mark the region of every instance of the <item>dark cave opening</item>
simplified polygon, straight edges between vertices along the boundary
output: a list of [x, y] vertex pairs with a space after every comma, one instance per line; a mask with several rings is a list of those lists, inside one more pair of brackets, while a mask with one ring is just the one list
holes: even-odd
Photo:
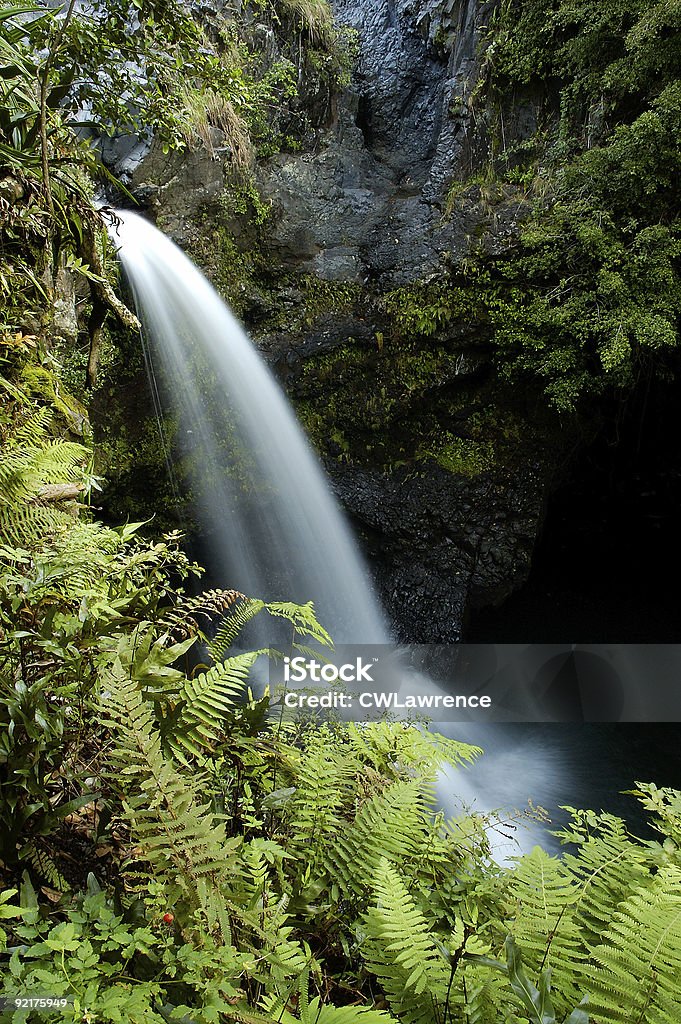
[[681, 382], [653, 382], [620, 410], [608, 410], [604, 421], [607, 425], [574, 461], [567, 478], [552, 496], [527, 583], [500, 606], [473, 612], [466, 638], [469, 642], [562, 643], [681, 643], [681, 443]]

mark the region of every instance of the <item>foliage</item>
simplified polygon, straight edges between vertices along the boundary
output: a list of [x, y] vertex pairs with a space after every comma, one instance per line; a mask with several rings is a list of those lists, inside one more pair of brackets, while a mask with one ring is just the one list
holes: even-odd
[[134, 530], [111, 531], [94, 524], [78, 523], [69, 515], [67, 524], [33, 549], [3, 547], [0, 571], [0, 628], [3, 637], [0, 652], [0, 718], [3, 728], [0, 762], [4, 793], [2, 821], [2, 859], [8, 864], [33, 853], [37, 836], [42, 849], [63, 820], [92, 790], [82, 785], [88, 763], [96, 753], [83, 723], [98, 680], [98, 659], [113, 637], [153, 613], [167, 592], [170, 572], [185, 578], [192, 567], [177, 547], [177, 537], [158, 544], [133, 541]]
[[536, 0], [520, 3], [515, 0], [506, 0], [497, 10], [490, 26], [486, 59], [493, 80], [503, 87], [509, 82], [525, 86], [540, 81], [556, 84], [561, 91], [562, 136], [566, 139], [584, 130], [588, 139], [596, 131], [602, 134], [617, 122], [616, 115], [629, 113], [643, 102], [654, 100], [670, 81], [678, 78], [681, 72], [681, 55], [678, 38], [678, 11], [675, 5], [659, 0], [619, 0], [613, 3], [599, 3], [588, 0], [555, 0], [547, 5]]
[[327, 0], [276, 0], [276, 5], [283, 15], [297, 21], [315, 44], [323, 44], [328, 47], [333, 43], [335, 35], [335, 29], [332, 10]]
[[[149, 920], [132, 921], [119, 912], [91, 874], [85, 890], [71, 903], [60, 922], [51, 921], [40, 904], [27, 874], [21, 886], [20, 901], [14, 912], [21, 919], [14, 935], [19, 945], [6, 951], [9, 956], [5, 993], [10, 1000], [15, 993], [44, 992], [70, 1001], [60, 1016], [67, 1021], [98, 1020], [112, 1024], [160, 1022], [168, 1020], [163, 995], [167, 985], [176, 989], [181, 1000], [190, 990], [193, 996], [192, 1019], [201, 1024], [218, 1019], [217, 1015], [231, 1010], [240, 974], [247, 959], [230, 946], [217, 946], [207, 938], [199, 950], [184, 942], [171, 923], [166, 925], [157, 905], [150, 899], [146, 907]], [[143, 977], [131, 978], [135, 962], [144, 964]], [[29, 1019], [27, 1011], [15, 1011], [10, 1018], [18, 1021]]]
[[44, 408], [35, 412], [24, 407], [11, 423], [5, 425], [4, 440], [0, 447], [0, 529], [10, 542], [20, 544], [36, 540], [72, 525], [73, 517], [61, 507], [50, 503], [50, 490], [62, 484], [73, 485], [73, 497], [86, 488], [86, 466], [87, 449], [74, 442], [50, 438], [47, 432], [51, 416], [49, 409]]
[[[629, 390], [652, 373], [667, 374], [676, 369], [681, 308], [678, 139], [681, 122], [681, 42], [675, 5], [627, 0], [613, 4], [557, 0], [552, 5], [503, 3], [490, 24], [483, 53], [489, 100], [503, 106], [514, 89], [560, 93], [560, 117], [554, 118], [548, 103], [535, 138], [499, 156], [491, 171], [497, 176], [498, 202], [514, 210], [520, 225], [513, 240], [499, 255], [488, 255], [484, 243], [444, 285], [446, 298], [433, 321], [414, 325], [420, 330], [469, 315], [486, 326], [502, 375], [538, 385], [556, 408], [567, 411], [606, 392]], [[535, 158], [524, 166], [523, 145]]]
[[[260, 653], [233, 650], [241, 629], [257, 614], [285, 618], [301, 650], [331, 642], [308, 605], [266, 604], [227, 590], [189, 597], [178, 586], [194, 569], [178, 551], [174, 537], [160, 544], [137, 541], [134, 527], [114, 532], [85, 522], [24, 550], [5, 549], [0, 589], [4, 693], [0, 705], [13, 724], [4, 750], [3, 827], [9, 838], [1, 856], [17, 881], [4, 898], [6, 996], [38, 987], [70, 998], [65, 1020], [162, 1020], [185, 1016], [200, 1021], [327, 1018], [420, 1021], [585, 1023], [590, 1006], [606, 1024], [638, 1016], [642, 1024], [674, 1021], [680, 1009], [679, 793], [640, 786], [637, 796], [654, 815], [660, 841], [637, 841], [616, 817], [571, 810], [571, 822], [559, 836], [572, 850], [559, 859], [537, 849], [503, 869], [490, 860], [489, 819], [467, 816], [447, 820], [434, 806], [434, 784], [443, 766], [470, 762], [480, 751], [409, 723], [322, 724], [286, 716], [275, 692], [253, 696], [250, 677]], [[60, 852], [79, 836], [81, 871], [74, 873]], [[212, 666], [191, 658], [199, 643]], [[33, 1019], [17, 1009], [8, 1020]]]
[[225, 27], [222, 40], [211, 40], [185, 5], [169, 0], [154, 0], [142, 6], [129, 0], [109, 0], [83, 6], [72, 4], [60, 14], [37, 2], [26, 4], [26, 10], [35, 14], [35, 18], [22, 18], [12, 40], [19, 39], [21, 31], [35, 54], [47, 47], [46, 57], [33, 57], [32, 76], [56, 95], [50, 106], [65, 130], [83, 124], [82, 110], [90, 110], [90, 125], [102, 132], [158, 132], [167, 146], [184, 146], [186, 106], [182, 101], [191, 89], [205, 95], [209, 118], [212, 107], [229, 140], [244, 130], [245, 120], [257, 102], [257, 87], [242, 65], [241, 55]]
[[494, 449], [491, 442], [480, 442], [453, 437], [450, 433], [443, 433], [432, 448], [422, 446], [419, 454], [419, 458], [431, 458], [449, 472], [466, 477], [474, 477], [492, 468], [495, 460]]

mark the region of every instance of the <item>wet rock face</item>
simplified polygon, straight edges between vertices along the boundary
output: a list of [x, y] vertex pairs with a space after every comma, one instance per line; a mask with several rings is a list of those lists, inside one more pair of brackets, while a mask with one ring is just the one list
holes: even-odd
[[357, 119], [367, 147], [379, 161], [390, 167], [399, 189], [422, 194], [427, 202], [439, 205], [460, 164], [466, 138], [470, 144], [469, 115], [466, 105], [476, 79], [480, 30], [498, 0], [480, 4], [475, 0], [378, 0], [366, 4], [350, 0], [334, 0], [338, 18], [358, 30], [362, 47], [355, 80], [358, 98]]
[[[350, 458], [328, 410], [334, 402], [354, 404], [354, 394], [329, 365], [329, 353], [354, 347], [358, 431], [378, 389], [375, 352], [413, 351], [413, 339], [393, 333], [380, 302], [387, 292], [443, 277], [469, 250], [471, 237], [480, 237], [485, 216], [471, 200], [444, 217], [445, 198], [453, 181], [464, 180], [483, 165], [489, 154], [484, 115], [473, 118], [469, 101], [477, 81], [479, 33], [498, 0], [333, 0], [338, 21], [357, 30], [359, 54], [351, 86], [332, 103], [320, 102], [316, 125], [300, 152], [280, 153], [258, 164], [255, 174], [262, 201], [272, 205], [258, 242], [261, 268], [246, 281], [240, 315], [293, 398], [325, 411], [326, 436], [319, 445], [332, 482], [364, 545], [380, 593], [400, 639], [424, 642], [460, 640], [469, 608], [499, 603], [524, 582], [563, 442], [531, 427], [513, 434], [512, 453], [479, 472], [461, 472], [418, 454], [409, 465], [399, 458], [390, 466], [354, 439]], [[487, 356], [477, 324], [451, 324], [417, 347], [413, 365], [432, 348], [453, 355], [449, 377], [434, 372], [432, 384], [406, 378], [396, 384], [397, 413], [385, 423], [385, 448], [391, 447], [394, 433], [411, 434], [411, 449], [417, 451], [424, 411], [444, 438], [477, 438], [474, 418], [462, 411], [461, 389], [475, 390], [477, 378], [484, 379]], [[162, 227], [200, 259], [206, 249], [192, 244], [225, 215], [218, 202], [229, 173], [229, 160], [203, 152], [165, 157], [155, 148], [134, 172], [132, 186], [155, 213]], [[254, 234], [236, 218], [226, 226], [233, 246], [249, 258]], [[485, 244], [498, 246], [514, 228], [503, 209], [496, 214]], [[304, 282], [311, 279], [329, 290], [323, 309], [311, 310]], [[527, 107], [508, 131], [522, 138], [533, 130], [533, 112]], [[470, 406], [479, 410], [488, 399], [481, 394]], [[203, 261], [210, 273], [216, 265], [210, 255]], [[307, 374], [307, 393], [301, 393], [301, 374]], [[269, 31], [267, 47], [278, 45]]]
[[281, 259], [298, 262], [300, 268], [328, 279], [369, 281], [383, 289], [395, 288], [443, 270], [448, 261], [464, 256], [477, 221], [474, 210], [459, 211], [445, 222], [442, 215], [447, 190], [455, 177], [468, 175], [485, 140], [474, 135], [466, 102], [475, 82], [477, 41], [481, 20], [475, 0], [417, 3], [413, 0], [335, 0], [336, 19], [357, 31], [360, 51], [352, 86], [339, 102], [336, 119], [322, 146], [302, 156], [281, 156], [261, 168], [259, 183], [278, 215], [270, 240]]
[[[468, 177], [487, 157], [487, 138], [472, 119], [468, 101], [477, 80], [479, 31], [495, 4], [464, 0], [334, 0], [337, 19], [358, 31], [360, 52], [352, 87], [339, 103], [338, 116], [321, 146], [303, 156], [277, 158], [261, 169], [260, 185], [277, 213], [268, 240], [283, 263], [333, 282], [354, 281], [375, 294], [440, 275], [465, 255], [482, 219], [478, 209], [463, 206], [449, 218], [442, 217], [445, 198], [452, 181]], [[499, 603], [527, 577], [557, 452], [534, 442], [514, 460], [480, 475], [462, 478], [430, 461], [408, 469], [350, 467], [326, 460], [336, 491], [364, 543], [385, 607], [400, 639], [424, 642], [461, 640], [469, 608]], [[315, 359], [352, 337], [363, 345], [387, 328], [368, 313], [352, 322], [341, 316], [328, 316], [302, 338], [288, 339], [288, 352], [277, 360], [291, 387], [290, 367], [301, 358]], [[273, 358], [284, 339], [262, 338]], [[528, 115], [517, 133], [532, 131], [532, 117]], [[465, 352], [471, 338], [464, 336], [455, 343]], [[506, 229], [501, 216], [496, 230], [499, 238]], [[322, 385], [318, 401], [328, 400]]]
[[486, 605], [507, 597], [511, 580], [524, 579], [529, 570], [535, 533], [542, 513], [542, 492], [547, 483], [542, 465], [526, 466], [522, 473], [509, 480], [491, 473], [464, 480], [436, 466], [426, 467], [418, 477], [403, 469], [387, 476], [370, 470], [343, 470], [334, 476], [338, 494], [350, 510], [376, 572], [376, 582], [399, 641], [420, 643], [457, 642], [463, 638], [467, 613], [479, 604]]
[[395, 182], [407, 190], [418, 190], [426, 183], [431, 162], [436, 151], [442, 123], [442, 99], [445, 83], [443, 59], [419, 32], [416, 14], [418, 5], [410, 0], [379, 0], [373, 3], [359, 3], [354, 0], [337, 0], [335, 7], [339, 20], [350, 25], [359, 32], [361, 51], [356, 74], [357, 107], [356, 120], [366, 147], [378, 161], [389, 168]]

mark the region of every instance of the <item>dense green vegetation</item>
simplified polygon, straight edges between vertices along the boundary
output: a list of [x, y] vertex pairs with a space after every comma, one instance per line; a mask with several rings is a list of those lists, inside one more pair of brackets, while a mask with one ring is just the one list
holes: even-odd
[[[615, 817], [576, 810], [561, 837], [572, 849], [560, 860], [537, 849], [506, 869], [489, 859], [490, 837], [516, 823], [465, 815], [448, 821], [434, 806], [434, 778], [444, 765], [461, 766], [481, 752], [409, 724], [322, 725], [286, 718], [275, 694], [253, 697], [248, 686], [258, 652], [233, 654], [232, 643], [253, 615], [273, 615], [289, 622], [296, 645], [323, 647], [330, 642], [308, 606], [267, 605], [224, 590], [187, 597], [182, 582], [199, 571], [179, 552], [175, 536], [156, 542], [138, 540], [134, 526], [114, 531], [82, 518], [53, 523], [40, 543], [28, 507], [38, 479], [79, 478], [79, 450], [61, 451], [35, 433], [18, 435], [7, 463], [14, 470], [4, 514], [15, 543], [4, 546], [0, 582], [2, 770], [3, 971], [5, 995], [40, 994], [70, 999], [60, 1018], [75, 1021], [381, 1020], [487, 1022], [675, 1021], [681, 1007], [680, 794], [642, 785], [638, 793], [660, 832], [659, 841], [637, 841]], [[28, 1011], [9, 1009], [4, 1020], [38, 1020]]]
[[[68, 97], [89, 102], [99, 130], [131, 124], [154, 128], [169, 146], [184, 146], [216, 127], [230, 139], [235, 165], [248, 164], [250, 148], [287, 145], [268, 110], [273, 88], [292, 79], [284, 66], [263, 79], [247, 46], [228, 24], [209, 39], [176, 3], [131, 3], [81, 15], [73, 4], [58, 17], [38, 4], [0, 10], [0, 391], [0, 895], [2, 995], [66, 997], [69, 1005], [54, 1018], [77, 1022], [253, 1022], [457, 1024], [673, 1023], [681, 1011], [681, 794], [643, 785], [636, 791], [659, 832], [658, 841], [640, 841], [612, 816], [574, 810], [561, 839], [571, 847], [560, 860], [539, 850], [503, 868], [489, 856], [493, 832], [518, 825], [478, 814], [447, 820], [435, 805], [434, 782], [442, 767], [464, 768], [480, 751], [411, 724], [318, 725], [285, 716], [275, 692], [255, 697], [249, 688], [260, 651], [234, 653], [241, 630], [256, 614], [287, 623], [295, 644], [323, 649], [332, 642], [309, 605], [268, 604], [225, 589], [195, 594], [201, 570], [187, 558], [175, 533], [152, 539], [134, 525], [106, 527], [89, 508], [99, 487], [86, 408], [66, 387], [80, 369], [95, 377], [107, 310], [129, 330], [136, 322], [120, 298], [102, 224], [91, 197], [103, 172], [90, 145], [74, 131]], [[675, 50], [661, 63], [643, 57], [664, 34], [666, 5], [636, 32], [647, 113], [632, 83], [616, 102], [633, 105], [629, 117], [600, 146], [577, 145], [548, 208], [526, 222], [519, 252], [507, 262], [474, 264], [470, 273], [498, 296], [482, 310], [511, 333], [495, 335], [511, 369], [539, 373], [562, 405], [612, 372], [627, 380], [643, 350], [669, 348], [676, 299], [673, 152], [676, 94], [666, 81]], [[343, 72], [329, 11], [322, 0], [259, 3], [303, 35], [329, 75]], [[507, 5], [499, 22], [498, 76], [545, 72], [536, 52], [553, 23], [527, 3], [522, 49], [501, 34], [518, 13]], [[575, 230], [575, 303], [562, 325], [549, 294], [560, 269], [550, 231], [563, 242]], [[445, 439], [435, 457], [476, 466], [492, 454]], [[545, 364], [540, 354], [550, 326], [564, 332], [565, 359]], [[44, 1020], [44, 1012], [8, 1006], [0, 1019], [16, 1022]], [[403, 387], [433, 369], [406, 362], [395, 371]], [[513, 289], [514, 273], [536, 288], [536, 307]], [[414, 309], [392, 296], [391, 314], [414, 326]], [[436, 318], [452, 318], [451, 293], [433, 298]], [[617, 316], [632, 355], [611, 342]], [[586, 71], [573, 103], [594, 95]], [[602, 312], [604, 339], [593, 330], [594, 303]], [[595, 22], [597, 51], [609, 26]], [[427, 311], [415, 332], [430, 335]], [[583, 175], [595, 191], [574, 192]], [[579, 59], [567, 43], [562, 62]], [[146, 69], [137, 79], [126, 58]], [[82, 282], [76, 297], [67, 270]], [[545, 73], [564, 76], [567, 63]]]
[[[681, 305], [679, 208], [681, 101], [681, 43], [678, 5], [631, 0], [609, 3], [558, 1], [548, 5], [532, 1], [501, 3], [490, 24], [483, 50], [479, 103], [487, 105], [489, 164], [487, 174], [474, 177], [468, 188], [455, 182], [449, 208], [472, 200], [488, 204], [492, 219], [512, 209], [520, 223], [516, 239], [498, 255], [487, 256], [484, 236], [463, 269], [420, 307], [426, 330], [470, 314], [487, 327], [502, 375], [539, 384], [553, 404], [565, 411], [604, 393], [625, 392], [652, 373], [665, 374], [677, 369]], [[506, 146], [504, 123], [521, 104], [537, 111], [534, 135]]]

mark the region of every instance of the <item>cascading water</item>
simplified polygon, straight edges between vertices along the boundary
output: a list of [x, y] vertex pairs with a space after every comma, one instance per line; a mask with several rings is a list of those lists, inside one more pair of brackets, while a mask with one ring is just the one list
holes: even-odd
[[313, 601], [320, 620], [340, 642], [387, 643], [387, 631], [358, 550], [322, 472], [279, 386], [232, 314], [202, 274], [172, 242], [140, 216], [125, 211], [111, 229], [143, 323], [145, 334], [163, 367], [165, 385], [179, 411], [179, 429], [199, 510], [210, 538], [212, 570], [230, 585], [252, 596], [269, 600]]
[[[179, 414], [181, 445], [189, 462], [194, 497], [210, 539], [211, 568], [223, 584], [238, 588], [250, 596], [273, 600], [314, 601], [317, 614], [337, 642], [356, 644], [388, 644], [389, 635], [366, 570], [347, 525], [283, 393], [235, 318], [202, 274], [170, 240], [140, 216], [127, 212], [118, 214], [111, 231], [132, 290], [147, 339], [164, 370], [164, 383]], [[472, 773], [441, 777], [439, 800], [453, 811], [462, 801], [478, 810], [521, 804], [532, 794], [546, 792], [549, 762], [535, 747], [530, 765], [516, 743], [508, 744], [495, 726], [468, 727], [440, 724], [439, 729], [493, 750]], [[528, 782], [528, 768], [536, 785]]]

